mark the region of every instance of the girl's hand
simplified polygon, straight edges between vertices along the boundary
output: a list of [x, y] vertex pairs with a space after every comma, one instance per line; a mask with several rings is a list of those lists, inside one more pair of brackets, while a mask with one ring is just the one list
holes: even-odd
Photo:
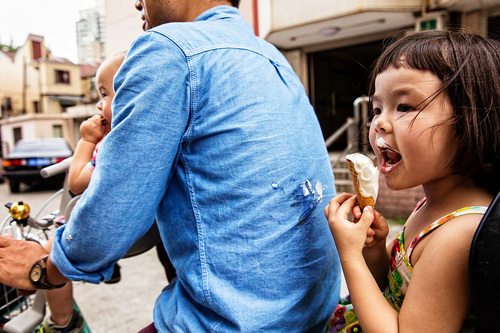
[[365, 244], [366, 247], [374, 247], [381, 244], [385, 247], [387, 239], [389, 232], [389, 226], [385, 218], [381, 214], [374, 210], [374, 218], [368, 232], [367, 237]]
[[349, 213], [353, 210], [356, 205], [356, 196], [348, 193], [343, 193], [333, 198], [325, 209], [325, 213], [340, 256], [344, 258], [354, 256], [362, 256], [362, 251], [365, 246], [374, 242], [375, 238], [379, 238], [382, 233], [370, 228], [370, 226], [374, 221], [375, 215], [372, 207], [366, 207], [360, 216], [358, 207], [358, 213], [359, 219], [355, 218], [353, 222], [348, 220]]
[[[385, 246], [387, 237], [389, 233], [389, 227], [387, 222], [385, 218], [379, 213], [375, 209], [374, 215], [374, 219], [367, 233], [367, 239], [365, 243], [365, 247], [373, 247], [381, 243]], [[355, 205], [352, 210], [352, 213], [354, 217], [355, 224], [361, 217], [362, 213], [359, 205]]]
[[82, 140], [90, 142], [96, 144], [109, 132], [109, 127], [106, 123], [104, 119], [101, 115], [94, 115], [94, 116], [84, 121], [80, 126], [80, 131]]

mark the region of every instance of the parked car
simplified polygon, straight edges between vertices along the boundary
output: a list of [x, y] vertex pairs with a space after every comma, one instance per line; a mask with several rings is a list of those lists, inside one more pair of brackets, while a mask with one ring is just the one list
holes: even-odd
[[11, 193], [17, 193], [20, 189], [20, 182], [29, 185], [35, 182], [42, 182], [46, 181], [53, 182], [55, 181], [62, 182], [65, 175], [61, 174], [47, 179], [42, 178], [40, 174], [40, 170], [45, 167], [59, 162], [71, 156], [74, 152], [64, 138], [46, 138], [44, 139], [21, 139], [15, 144], [14, 148], [3, 161], [3, 177], [8, 181]]

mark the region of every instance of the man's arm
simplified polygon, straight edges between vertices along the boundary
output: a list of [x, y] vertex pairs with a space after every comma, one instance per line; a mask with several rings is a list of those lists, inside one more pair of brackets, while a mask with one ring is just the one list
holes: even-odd
[[[26, 290], [34, 290], [36, 289], [29, 277], [30, 270], [36, 262], [49, 253], [46, 249], [36, 242], [32, 241], [16, 240], [7, 236], [0, 236], [0, 282], [15, 288]], [[48, 281], [55, 285], [64, 283], [68, 281], [51, 262], [50, 257], [47, 262], [48, 276]]]
[[[67, 223], [56, 231], [51, 257], [52, 261], [65, 276], [72, 280], [82, 280], [93, 283], [103, 282], [111, 276], [113, 264], [123, 256], [132, 244], [148, 231], [154, 220], [160, 202], [164, 199], [178, 153], [190, 116], [187, 84], [189, 71], [183, 54], [176, 45], [158, 33], [145, 33], [136, 39], [114, 79], [116, 95], [113, 101], [113, 114], [112, 129], [107, 135], [99, 149], [95, 168], [89, 186], [75, 206]], [[152, 75], [161, 79], [151, 80]]]

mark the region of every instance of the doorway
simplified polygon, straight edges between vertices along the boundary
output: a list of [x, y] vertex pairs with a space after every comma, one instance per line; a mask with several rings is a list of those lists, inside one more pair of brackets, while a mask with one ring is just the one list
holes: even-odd
[[[320, 123], [325, 140], [345, 123], [346, 119], [353, 116], [353, 103], [358, 96], [367, 95], [368, 91], [369, 75], [372, 65], [381, 53], [383, 44], [381, 40], [368, 43], [312, 53], [308, 55], [310, 91], [311, 102], [315, 109], [316, 114]], [[331, 146], [329, 150], [343, 150], [347, 144], [347, 139], [345, 135]]]

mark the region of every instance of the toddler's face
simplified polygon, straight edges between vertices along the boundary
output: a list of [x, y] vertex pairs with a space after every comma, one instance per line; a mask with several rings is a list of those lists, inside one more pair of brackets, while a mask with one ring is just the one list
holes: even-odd
[[115, 72], [114, 67], [109, 65], [105, 62], [99, 69], [97, 73], [97, 87], [101, 98], [97, 104], [97, 108], [101, 111], [104, 122], [103, 120], [104, 125], [110, 128], [111, 124], [112, 117], [111, 104], [114, 97], [113, 79]]
[[453, 110], [450, 99], [446, 93], [442, 92], [435, 98], [435, 94], [443, 86], [443, 82], [431, 72], [402, 67], [398, 69], [391, 67], [378, 75], [375, 81], [375, 92], [373, 98], [373, 106], [374, 116], [370, 130], [370, 143], [377, 157], [380, 170], [384, 174], [386, 183], [392, 190], [408, 188], [446, 178], [453, 170], [447, 166], [456, 154], [457, 144], [452, 141], [454, 131], [453, 126], [446, 122], [451, 118]]

